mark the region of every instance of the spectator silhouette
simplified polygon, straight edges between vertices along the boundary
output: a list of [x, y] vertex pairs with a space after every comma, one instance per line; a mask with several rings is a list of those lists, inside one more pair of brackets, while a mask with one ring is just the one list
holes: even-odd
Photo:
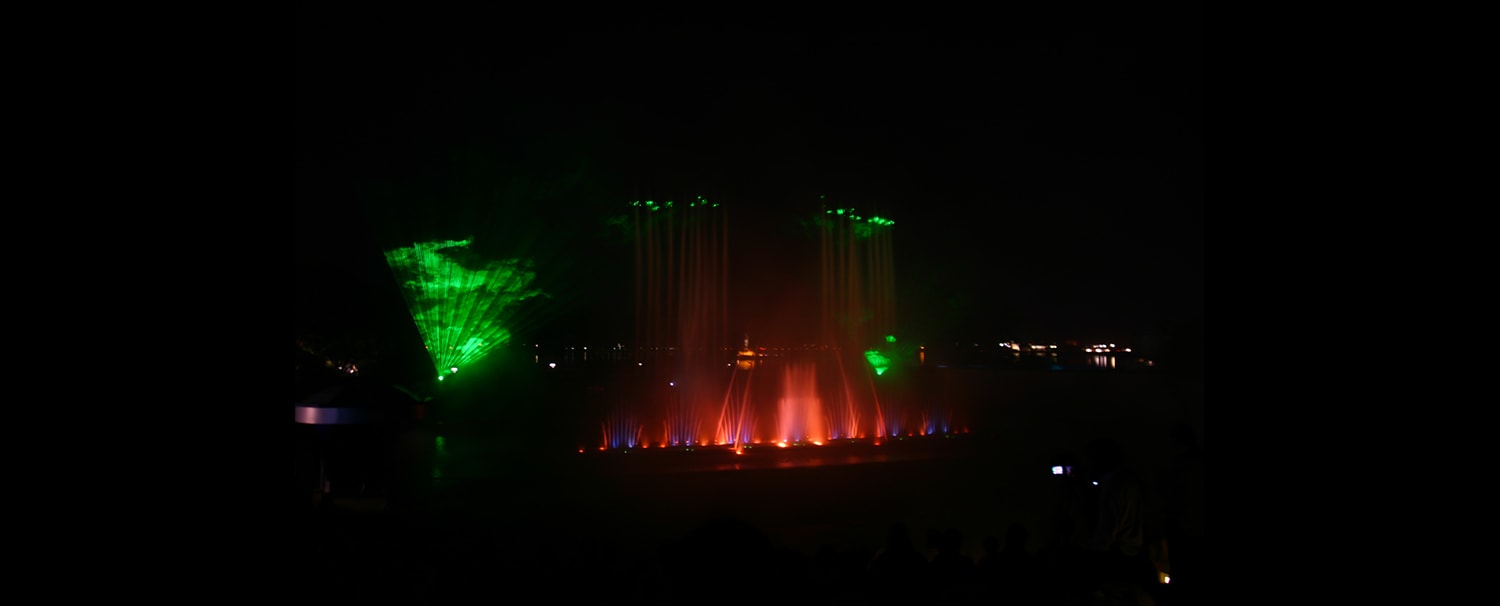
[[925, 538], [925, 545], [927, 549], [925, 553], [925, 557], [930, 564], [937, 556], [941, 549], [942, 537], [942, 531], [936, 527], [930, 526], [926, 529]]
[[1001, 564], [1001, 543], [999, 538], [993, 535], [986, 535], [981, 543], [981, 553], [975, 560], [976, 574], [984, 583], [993, 585], [999, 577]]
[[880, 600], [893, 599], [916, 599], [928, 588], [930, 576], [930, 564], [913, 543], [908, 525], [900, 522], [894, 522], [888, 526], [884, 545], [875, 555], [868, 566], [869, 582], [865, 586], [873, 593], [872, 597]]
[[950, 527], [938, 534], [938, 551], [931, 562], [931, 571], [934, 583], [939, 590], [940, 595], [962, 598], [970, 596], [975, 587], [976, 573], [975, 563], [972, 558], [963, 553], [963, 536], [959, 529]]
[[980, 562], [984, 576], [1001, 603], [1015, 603], [1030, 604], [1039, 601], [1042, 571], [1040, 558], [1027, 552], [1029, 535], [1025, 526], [1018, 522], [1013, 522], [1007, 526], [1003, 550], [997, 537], [987, 537], [985, 543], [985, 553]]
[[1097, 520], [1097, 487], [1091, 485], [1089, 469], [1070, 451], [1055, 456], [1054, 460], [1069, 468], [1070, 472], [1051, 476], [1054, 486], [1054, 501], [1047, 542], [1037, 556], [1042, 574], [1035, 580], [1036, 590], [1057, 601], [1080, 591], [1087, 575], [1087, 559], [1082, 549]]
[[850, 563], [852, 559], [850, 555], [831, 543], [824, 543], [819, 545], [809, 563], [809, 580], [823, 595], [835, 588], [840, 588], [857, 585], [864, 582], [863, 576], [865, 560], [860, 560], [851, 568]]
[[1089, 585], [1092, 595], [1112, 604], [1133, 604], [1150, 603], [1150, 593], [1156, 582], [1154, 565], [1150, 561], [1145, 548], [1146, 539], [1145, 516], [1146, 501], [1145, 486], [1128, 461], [1123, 447], [1113, 439], [1102, 438], [1090, 442], [1087, 449], [1092, 481], [1097, 483], [1096, 516], [1094, 526], [1085, 545], [1089, 561]]
[[1163, 533], [1166, 543], [1168, 571], [1170, 577], [1172, 594], [1184, 597], [1202, 584], [1203, 545], [1205, 532], [1204, 515], [1204, 488], [1205, 470], [1204, 453], [1191, 426], [1185, 423], [1178, 423], [1171, 428], [1170, 437], [1173, 447], [1166, 469], [1162, 475]]
[[723, 518], [710, 521], [691, 530], [680, 540], [667, 545], [662, 558], [668, 579], [673, 584], [672, 599], [695, 600], [714, 595], [728, 587], [736, 588], [737, 595], [752, 601], [768, 601], [785, 598], [787, 591], [803, 590], [800, 568], [788, 565], [784, 554], [759, 530], [745, 521], [734, 518]]
[[1075, 540], [1077, 519], [1071, 516], [1059, 515], [1052, 519], [1050, 543], [1036, 556], [1040, 575], [1034, 581], [1034, 591], [1044, 598], [1038, 603], [1055, 603], [1066, 600], [1079, 592], [1078, 587], [1083, 585], [1084, 561], [1081, 543]]

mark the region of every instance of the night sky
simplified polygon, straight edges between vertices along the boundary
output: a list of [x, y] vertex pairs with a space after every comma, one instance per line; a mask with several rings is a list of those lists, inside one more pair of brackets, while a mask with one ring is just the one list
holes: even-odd
[[539, 283], [558, 295], [532, 328], [544, 335], [609, 341], [630, 324], [631, 268], [605, 218], [625, 213], [631, 199], [686, 200], [700, 194], [733, 207], [734, 241], [763, 251], [757, 263], [795, 273], [747, 272], [735, 288], [773, 302], [776, 281], [797, 279], [798, 217], [818, 208], [819, 199], [893, 217], [898, 315], [913, 340], [1118, 340], [1148, 346], [1201, 333], [1203, 277], [1202, 17], [1162, 12], [1030, 13], [838, 23], [831, 19], [761, 19], [758, 26], [638, 18], [565, 27], [555, 22], [504, 14], [335, 14], [303, 9], [295, 30], [296, 258], [299, 333], [391, 329], [394, 288], [379, 249], [423, 238], [476, 238], [492, 252], [536, 259]]

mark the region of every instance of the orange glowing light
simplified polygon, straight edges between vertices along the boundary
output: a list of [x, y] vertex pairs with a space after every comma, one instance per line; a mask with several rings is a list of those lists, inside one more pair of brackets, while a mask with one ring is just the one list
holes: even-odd
[[786, 441], [782, 441], [778, 443], [778, 446], [782, 448], [786, 448], [788, 445]]

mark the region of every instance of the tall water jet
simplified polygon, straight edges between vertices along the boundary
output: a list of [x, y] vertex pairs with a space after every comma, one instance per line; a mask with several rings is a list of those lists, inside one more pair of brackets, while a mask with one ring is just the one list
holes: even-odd
[[888, 411], [875, 384], [875, 377], [884, 372], [884, 367], [875, 365], [871, 354], [884, 358], [881, 348], [895, 341], [895, 299], [892, 231], [894, 221], [876, 214], [866, 214], [852, 207], [825, 207], [820, 217], [821, 309], [821, 336], [824, 343], [831, 345], [841, 387], [838, 426], [843, 435], [854, 437], [861, 433], [861, 409], [869, 413], [876, 437], [891, 435], [887, 419], [894, 411]]
[[730, 342], [727, 316], [729, 240], [728, 225], [723, 207], [700, 196], [684, 204], [648, 200], [632, 202], [636, 275], [635, 292], [637, 355], [657, 384], [667, 382], [672, 389], [650, 407], [666, 420], [667, 435], [658, 436], [662, 444], [703, 443], [720, 430], [703, 424], [713, 418], [723, 425], [725, 345]]
[[815, 364], [803, 362], [790, 364], [784, 367], [777, 410], [776, 442], [783, 443], [810, 442], [820, 444], [829, 439], [822, 408], [822, 401], [819, 393], [817, 368]]
[[[944, 425], [937, 416], [903, 412], [904, 402], [887, 394], [900, 359], [896, 352], [892, 220], [846, 208], [822, 208], [808, 214], [816, 228], [806, 242], [770, 241], [783, 254], [763, 264], [760, 256], [744, 267], [769, 271], [772, 280], [751, 287], [730, 277], [731, 262], [767, 249], [763, 235], [751, 234], [758, 247], [731, 247], [728, 215], [723, 207], [700, 196], [685, 204], [644, 200], [631, 203], [632, 215], [615, 221], [631, 230], [635, 267], [635, 379], [636, 415], [630, 418], [610, 411], [603, 447], [631, 442], [668, 446], [715, 445], [741, 451], [753, 444], [824, 444], [832, 440], [897, 435]], [[747, 333], [731, 347], [730, 325], [766, 323], [785, 343], [770, 343], [774, 355], [766, 355], [766, 346], [753, 347]], [[800, 268], [816, 269], [819, 282], [801, 283], [793, 278]], [[781, 307], [759, 305], [763, 295], [775, 294]]]

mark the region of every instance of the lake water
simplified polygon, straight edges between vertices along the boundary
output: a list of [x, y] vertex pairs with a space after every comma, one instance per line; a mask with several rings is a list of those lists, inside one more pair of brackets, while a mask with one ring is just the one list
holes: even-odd
[[[1081, 455], [1088, 440], [1106, 436], [1121, 442], [1149, 478], [1170, 453], [1167, 437], [1173, 423], [1188, 423], [1204, 438], [1202, 384], [1164, 371], [1044, 370], [1017, 368], [933, 368], [923, 387], [930, 396], [963, 403], [962, 426], [946, 433], [845, 441], [818, 446], [760, 444], [736, 454], [729, 447], [607, 449], [567, 436], [579, 423], [540, 403], [511, 417], [477, 414], [468, 419], [432, 414], [428, 420], [395, 427], [295, 427], [298, 493], [312, 496], [321, 477], [337, 476], [334, 494], [349, 499], [419, 494], [413, 500], [464, 503], [482, 512], [488, 499], [536, 512], [574, 512], [583, 519], [610, 520], [592, 508], [607, 503], [635, 513], [641, 522], [625, 528], [676, 528], [702, 520], [714, 512], [742, 516], [791, 533], [869, 532], [893, 515], [920, 524], [963, 521], [973, 535], [1000, 532], [1010, 520], [1030, 521], [1044, 541], [1047, 500], [1052, 498], [1050, 468], [1063, 454]], [[797, 536], [802, 545], [832, 536]], [[330, 443], [344, 450], [330, 464]]]

